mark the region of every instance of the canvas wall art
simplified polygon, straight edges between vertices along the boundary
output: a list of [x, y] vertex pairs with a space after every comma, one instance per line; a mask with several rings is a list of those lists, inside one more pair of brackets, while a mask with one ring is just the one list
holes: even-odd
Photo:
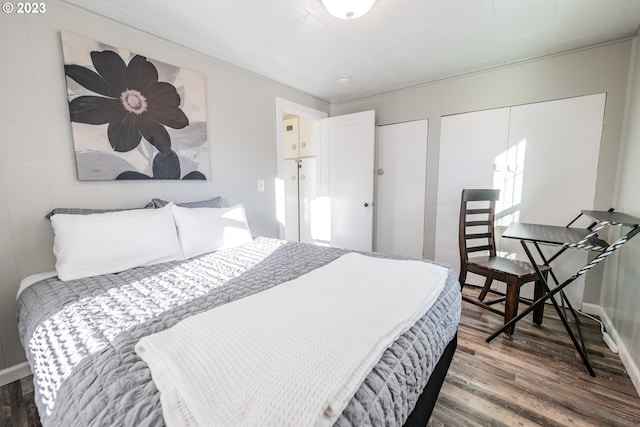
[[72, 134], [79, 180], [125, 180], [140, 179], [205, 180], [209, 174], [204, 75], [63, 31], [61, 32]]

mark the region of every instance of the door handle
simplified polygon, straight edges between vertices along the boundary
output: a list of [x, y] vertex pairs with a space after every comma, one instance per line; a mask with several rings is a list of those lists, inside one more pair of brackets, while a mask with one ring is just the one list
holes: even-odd
[[364, 207], [368, 207], [369, 205], [366, 201], [364, 204]]

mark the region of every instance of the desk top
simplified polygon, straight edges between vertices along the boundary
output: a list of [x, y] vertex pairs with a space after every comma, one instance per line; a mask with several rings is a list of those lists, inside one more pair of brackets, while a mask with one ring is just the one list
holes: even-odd
[[598, 211], [582, 210], [583, 214], [599, 222], [607, 222], [611, 225], [636, 226], [640, 224], [640, 219], [620, 212]]
[[579, 245], [592, 231], [584, 228], [570, 228], [562, 226], [555, 226], [521, 223], [511, 223], [501, 237], [544, 243], [576, 247], [584, 247], [585, 249], [598, 250], [602, 251], [609, 246], [608, 243], [594, 236]]

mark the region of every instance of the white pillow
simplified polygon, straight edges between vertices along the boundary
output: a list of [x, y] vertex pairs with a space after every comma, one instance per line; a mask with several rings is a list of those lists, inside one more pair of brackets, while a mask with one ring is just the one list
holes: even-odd
[[171, 205], [183, 253], [186, 258], [191, 258], [195, 256], [221, 249], [243, 245], [253, 240], [247, 222], [245, 211], [243, 205], [237, 205], [227, 208], [186, 208], [175, 205]]
[[104, 274], [119, 272], [136, 267], [183, 259], [170, 205], [159, 209], [143, 209], [85, 215], [57, 214], [50, 218], [55, 233], [53, 250], [56, 257], [56, 270], [59, 278], [63, 281]]

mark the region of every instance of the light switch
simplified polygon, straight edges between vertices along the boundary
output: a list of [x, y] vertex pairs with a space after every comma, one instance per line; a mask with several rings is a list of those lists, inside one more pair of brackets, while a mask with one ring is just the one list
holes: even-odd
[[264, 180], [262, 179], [258, 179], [257, 187], [257, 191], [260, 192], [264, 192], [265, 187], [264, 186]]

